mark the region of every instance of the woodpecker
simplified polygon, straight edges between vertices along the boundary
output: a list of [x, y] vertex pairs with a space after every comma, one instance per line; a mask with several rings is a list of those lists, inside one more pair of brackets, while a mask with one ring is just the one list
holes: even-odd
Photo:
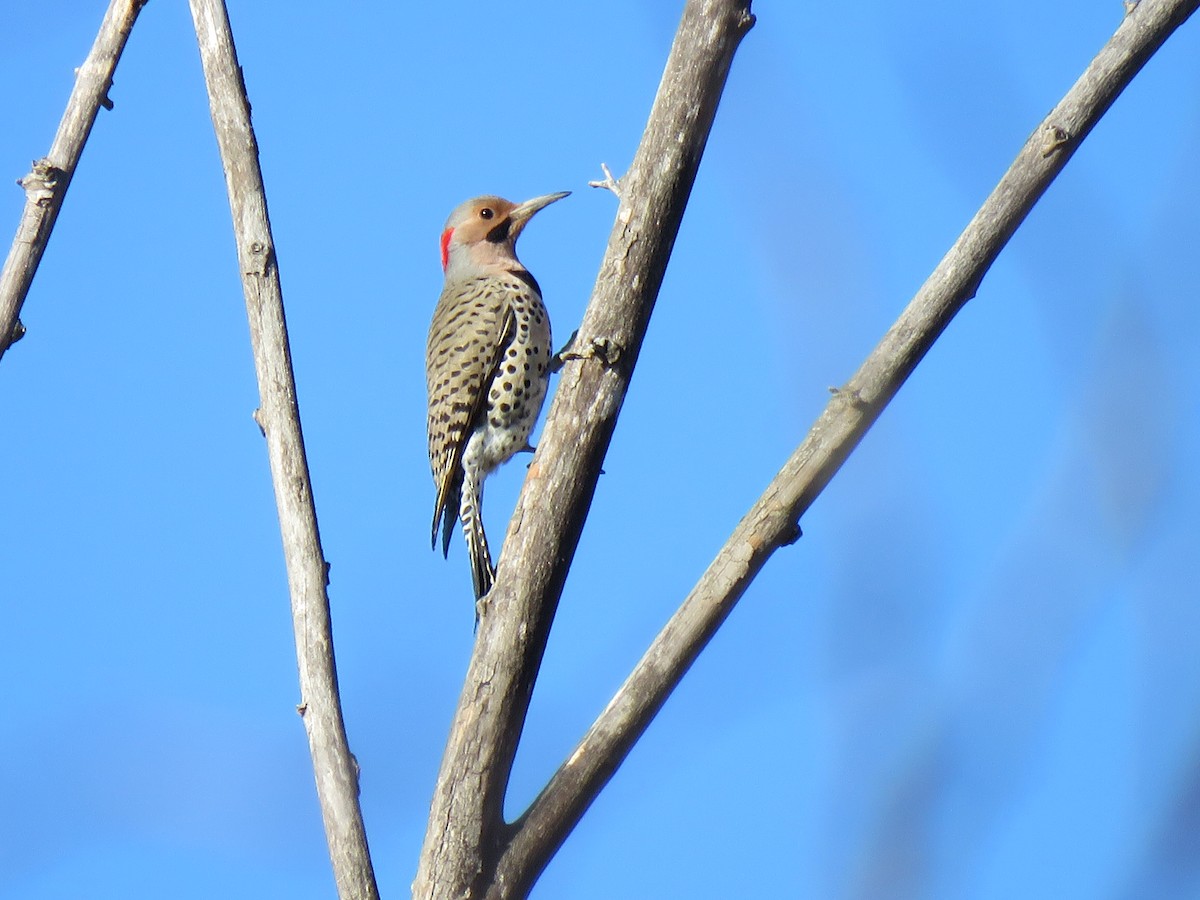
[[447, 556], [455, 518], [461, 520], [477, 602], [492, 588], [494, 570], [481, 516], [484, 478], [518, 452], [530, 449], [528, 440], [545, 398], [552, 353], [550, 322], [536, 279], [517, 258], [514, 245], [533, 214], [570, 193], [560, 191], [516, 204], [496, 196], [481, 196], [462, 203], [450, 214], [440, 238], [441, 260], [445, 276], [443, 289], [435, 309], [427, 341], [428, 437], [429, 459], [437, 492], [432, 527], [432, 544], [435, 551], [441, 530], [443, 555]]

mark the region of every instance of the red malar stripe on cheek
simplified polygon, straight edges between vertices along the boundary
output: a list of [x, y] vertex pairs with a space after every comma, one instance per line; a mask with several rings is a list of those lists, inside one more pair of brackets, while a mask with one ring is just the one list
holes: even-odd
[[453, 228], [446, 228], [443, 232], [440, 239], [441, 259], [443, 270], [447, 269], [449, 257], [449, 246], [454, 230]]

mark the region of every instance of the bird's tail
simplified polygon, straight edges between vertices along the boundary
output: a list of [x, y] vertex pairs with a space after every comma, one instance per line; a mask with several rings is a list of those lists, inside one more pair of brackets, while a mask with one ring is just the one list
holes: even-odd
[[458, 516], [462, 480], [461, 473], [456, 480], [454, 468], [451, 466], [438, 485], [438, 491], [432, 523], [431, 536], [432, 547], [436, 550], [439, 536], [441, 533], [443, 555], [448, 559], [448, 551], [454, 524]]
[[482, 495], [481, 487], [468, 481], [464, 481], [461, 504], [459, 512], [462, 523], [465, 541], [470, 562], [474, 589], [476, 600], [480, 599], [490, 591], [494, 581], [494, 569], [481, 515]]
[[432, 539], [434, 550], [437, 547], [439, 532], [442, 538], [442, 549], [444, 558], [448, 558], [449, 547], [457, 516], [457, 511], [460, 504], [459, 496], [455, 493], [448, 500], [446, 504], [435, 511], [435, 516], [433, 520]]

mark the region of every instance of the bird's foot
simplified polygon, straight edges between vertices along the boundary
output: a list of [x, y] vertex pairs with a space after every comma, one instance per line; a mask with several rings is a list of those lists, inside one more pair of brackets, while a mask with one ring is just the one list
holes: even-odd
[[549, 373], [555, 373], [560, 372], [567, 358], [576, 358], [569, 355], [572, 347], [578, 335], [578, 328], [571, 335], [568, 340], [560, 350], [553, 354], [549, 362]]
[[577, 330], [566, 345], [551, 359], [551, 372], [562, 368], [566, 361], [577, 360], [598, 359], [605, 368], [615, 368], [623, 354], [623, 349], [620, 344], [608, 338], [593, 338], [587, 347], [580, 350], [573, 349], [578, 335]]

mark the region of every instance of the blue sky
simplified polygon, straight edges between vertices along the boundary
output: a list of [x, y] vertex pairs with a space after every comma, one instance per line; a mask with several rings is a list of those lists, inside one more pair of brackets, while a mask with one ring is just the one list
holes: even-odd
[[[883, 418], [804, 519], [804, 538], [775, 557], [541, 879], [535, 898], [1186, 898], [1200, 895], [1200, 369], [1200, 32], [1193, 21], [1168, 42], [1095, 130]], [[3, 603], [0, 672], [10, 700], [0, 724], [0, 900], [334, 895], [301, 723], [286, 588], [265, 451], [250, 414], [258, 403], [226, 201], [187, 4], [155, 0], [140, 18], [23, 314], [29, 333], [0, 363]], [[303, 418], [331, 584], [342, 691], [383, 896], [407, 895], [437, 766], [473, 637], [469, 571], [458, 537], [446, 562], [427, 544], [433, 489], [425, 458], [423, 345], [440, 282], [436, 237], [449, 210], [470, 195], [577, 192], [539, 215], [521, 239], [522, 258], [541, 282], [559, 340], [579, 323], [613, 218], [612, 196], [585, 187], [605, 161], [620, 175], [635, 150], [682, 5], [618, 0], [604, 4], [461, 4], [414, 13], [404, 4], [233, 3], [231, 14], [252, 102], [280, 261]], [[518, 812], [572, 747], [741, 516], [953, 241], [1029, 134], [1118, 25], [1120, 2], [930, 4], [762, 2], [735, 64], [560, 609], [514, 774], [511, 812]], [[12, 184], [47, 149], [104, 3], [48, 0], [12, 3], [0, 41], [0, 226], [15, 228], [23, 196]], [[515, 463], [489, 481], [486, 522], [500, 536], [524, 471]]]

